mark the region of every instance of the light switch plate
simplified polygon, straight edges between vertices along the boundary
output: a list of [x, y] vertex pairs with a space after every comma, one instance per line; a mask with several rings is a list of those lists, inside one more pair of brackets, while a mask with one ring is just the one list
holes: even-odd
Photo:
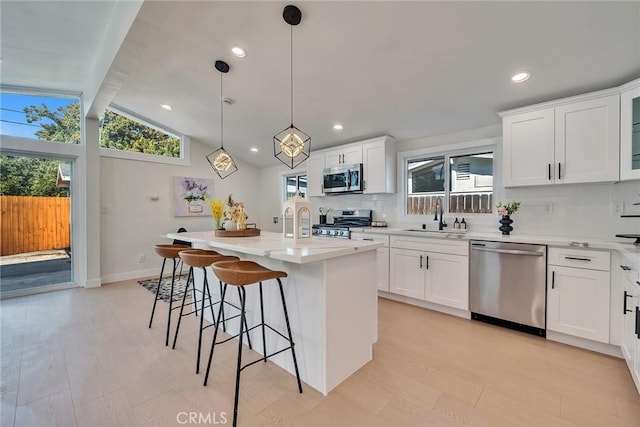
[[546, 214], [552, 214], [553, 212], [553, 205], [552, 201], [548, 201], [544, 202], [544, 210]]
[[617, 214], [620, 215], [624, 214], [624, 202], [622, 201], [612, 201], [611, 204], [611, 210], [613, 214]]

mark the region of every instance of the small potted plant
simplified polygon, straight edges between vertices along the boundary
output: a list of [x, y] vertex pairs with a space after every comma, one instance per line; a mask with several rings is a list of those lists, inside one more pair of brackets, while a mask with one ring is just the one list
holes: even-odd
[[497, 205], [498, 213], [501, 217], [500, 221], [501, 225], [499, 228], [503, 235], [509, 235], [513, 228], [511, 225], [514, 221], [510, 219], [510, 216], [518, 211], [521, 204], [522, 203], [517, 201], [514, 201], [504, 204], [500, 201]]

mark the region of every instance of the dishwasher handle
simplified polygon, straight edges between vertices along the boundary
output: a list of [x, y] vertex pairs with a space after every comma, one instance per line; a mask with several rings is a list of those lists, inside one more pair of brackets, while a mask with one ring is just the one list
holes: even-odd
[[501, 249], [497, 249], [478, 247], [474, 246], [471, 250], [479, 251], [499, 253], [516, 255], [537, 256], [543, 256], [545, 252], [533, 251], [519, 250]]

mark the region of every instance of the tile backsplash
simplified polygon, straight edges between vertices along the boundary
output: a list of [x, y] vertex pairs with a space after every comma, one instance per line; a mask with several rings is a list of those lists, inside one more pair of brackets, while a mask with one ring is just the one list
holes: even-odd
[[[622, 209], [624, 214], [640, 214], [640, 205], [633, 205], [640, 202], [640, 181], [615, 183], [564, 185], [503, 189], [495, 200], [509, 201], [516, 200], [522, 203], [520, 210], [512, 216], [514, 229], [513, 234], [537, 234], [578, 237], [610, 238], [616, 241], [615, 234], [624, 233], [640, 233], [640, 218], [621, 218], [621, 214], [616, 208]], [[424, 221], [419, 218], [415, 221], [407, 220], [402, 215], [402, 198], [398, 195], [390, 194], [370, 195], [355, 194], [326, 197], [313, 198], [314, 205], [336, 209], [373, 209], [373, 220], [385, 221], [393, 227], [415, 226]], [[470, 230], [483, 232], [488, 231], [497, 231], [498, 223], [497, 214], [466, 217]], [[452, 224], [455, 215], [445, 215], [448, 223]], [[328, 222], [332, 222], [331, 215]]]

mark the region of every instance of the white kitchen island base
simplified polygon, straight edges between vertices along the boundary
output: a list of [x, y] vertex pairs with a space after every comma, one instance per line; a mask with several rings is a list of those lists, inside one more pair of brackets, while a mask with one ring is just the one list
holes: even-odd
[[[254, 261], [266, 267], [287, 272], [289, 277], [282, 279], [301, 379], [307, 384], [325, 395], [372, 359], [372, 345], [377, 341], [377, 291], [375, 277], [375, 249], [380, 245], [375, 243], [348, 241], [327, 243], [327, 239], [315, 240], [304, 248], [297, 247], [287, 250], [286, 260], [276, 259], [278, 251], [274, 250], [265, 251], [265, 255], [248, 254], [246, 249], [231, 250], [229, 242], [233, 238], [217, 238], [223, 241], [223, 245], [191, 238], [194, 248], [215, 249], [227, 255], [236, 255], [242, 259]], [[286, 328], [277, 281], [263, 282], [265, 322], [286, 335]], [[246, 310], [249, 329], [260, 322], [259, 288], [257, 284], [245, 286], [247, 295]], [[291, 262], [291, 251], [300, 250], [307, 253], [316, 249], [325, 254], [324, 259], [305, 262], [304, 255], [301, 263]], [[270, 354], [287, 346], [287, 342], [276, 334], [267, 330], [267, 353]], [[294, 370], [290, 351], [286, 351], [269, 359], [293, 374]], [[263, 353], [261, 329], [257, 328], [250, 332], [253, 349], [259, 353]], [[208, 267], [209, 286], [214, 301], [220, 300], [218, 280]], [[239, 306], [238, 294], [233, 286], [228, 286], [225, 299]], [[239, 317], [227, 322], [227, 333], [236, 334], [239, 328]], [[352, 249], [348, 253], [328, 258], [328, 245], [334, 245], [337, 251], [344, 252], [347, 247]], [[202, 271], [194, 268], [196, 287], [202, 287]], [[224, 310], [227, 316], [237, 315], [238, 311], [229, 306]], [[179, 239], [189, 241], [189, 234], [204, 234], [200, 233], [180, 233]], [[202, 358], [207, 359], [210, 348], [204, 348]], [[205, 319], [212, 321], [209, 311], [205, 311]], [[240, 238], [245, 245], [249, 240], [258, 238]], [[222, 345], [237, 345], [236, 340]], [[215, 382], [215, 368], [210, 381]], [[292, 376], [292, 386], [296, 382]]]

